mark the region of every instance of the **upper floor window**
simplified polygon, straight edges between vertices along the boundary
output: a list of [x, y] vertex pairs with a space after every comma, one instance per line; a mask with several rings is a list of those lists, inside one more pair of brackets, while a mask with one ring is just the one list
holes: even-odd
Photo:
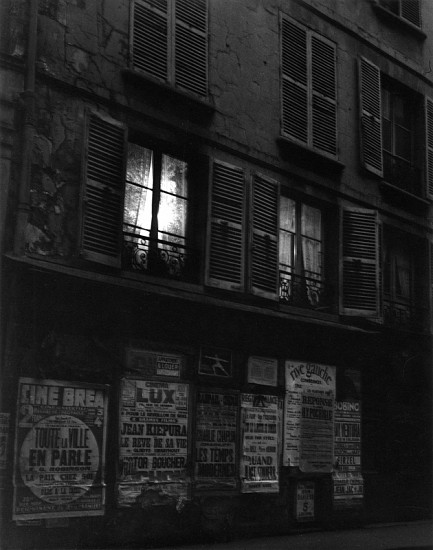
[[207, 0], [133, 0], [131, 15], [131, 30], [130, 51], [132, 67], [156, 79], [185, 91], [203, 97], [207, 97], [208, 65], [208, 13]]
[[[197, 166], [193, 171], [188, 160], [172, 154], [159, 147], [146, 146], [136, 142], [127, 142], [126, 129], [121, 123], [100, 114], [92, 113], [89, 118], [86, 173], [83, 196], [83, 222], [81, 236], [81, 253], [83, 257], [101, 263], [126, 269], [143, 271], [150, 274], [185, 279], [196, 278], [196, 241], [192, 227], [194, 220], [191, 205], [191, 172], [197, 177]], [[200, 164], [196, 154], [194, 164]]]
[[421, 27], [421, 19], [420, 0], [379, 0], [379, 5], [399, 17], [405, 20], [418, 27]]
[[323, 244], [322, 215], [319, 209], [294, 200], [285, 196], [280, 196], [279, 260], [280, 282], [280, 299], [294, 305], [318, 306], [323, 302], [324, 292], [323, 267], [322, 262]]
[[187, 241], [188, 197], [187, 163], [157, 150], [152, 150], [130, 142], [128, 148], [123, 223], [124, 246], [127, 253], [125, 260], [132, 268], [160, 274], [181, 275], [188, 254]]
[[[424, 157], [424, 150], [429, 150], [429, 143], [433, 143], [433, 119], [428, 113], [429, 104], [428, 99], [423, 106], [422, 97], [406, 87], [382, 74], [377, 66], [365, 58], [361, 58], [359, 66], [360, 72], [360, 101], [362, 160], [363, 166], [371, 172], [379, 176], [386, 182], [402, 190], [418, 196], [432, 195], [433, 189], [432, 159]], [[426, 166], [426, 178], [423, 184], [423, 166]]]
[[281, 48], [282, 70], [281, 95], [282, 101], [282, 135], [300, 144], [311, 148], [325, 155], [333, 158], [337, 157], [337, 98], [336, 75], [336, 47], [334, 43], [283, 15], [281, 23]]

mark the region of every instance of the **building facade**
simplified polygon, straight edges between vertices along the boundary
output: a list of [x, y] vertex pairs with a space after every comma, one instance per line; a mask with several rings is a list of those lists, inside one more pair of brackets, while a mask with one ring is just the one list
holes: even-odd
[[153, 544], [268, 533], [282, 533], [341, 524], [419, 519], [431, 516], [431, 438], [433, 147], [432, 33], [433, 4], [420, 0], [364, 0], [357, 2], [313, 0], [60, 0], [9, 0], [1, 3], [1, 315], [1, 487], [2, 527], [10, 546], [39, 545]]

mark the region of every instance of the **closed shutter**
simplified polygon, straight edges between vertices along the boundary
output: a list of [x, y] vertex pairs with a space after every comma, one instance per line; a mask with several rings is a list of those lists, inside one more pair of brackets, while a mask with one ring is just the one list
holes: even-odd
[[152, 76], [166, 82], [168, 78], [169, 51], [168, 46], [168, 23], [167, 0], [150, 0], [148, 1], [134, 0], [132, 7], [132, 21], [131, 28], [132, 32], [131, 49], [132, 68], [143, 71]]
[[315, 34], [311, 36], [311, 60], [312, 82], [312, 143], [313, 147], [333, 156], [337, 155], [337, 119], [336, 96], [336, 49], [335, 45]]
[[417, 27], [421, 27], [420, 0], [401, 0], [401, 17], [405, 19]]
[[353, 208], [347, 208], [342, 210], [342, 242], [341, 267], [342, 289], [340, 293], [341, 299], [341, 315], [365, 316], [378, 318], [380, 314], [380, 272], [379, 257], [380, 253], [379, 244], [379, 227], [376, 211]]
[[307, 54], [307, 33], [305, 29], [284, 18], [282, 18], [282, 43], [281, 47], [282, 57], [282, 134], [307, 145], [308, 141], [308, 77]]
[[208, 19], [207, 0], [176, 0], [175, 7], [176, 26], [175, 27], [175, 79], [176, 85], [190, 92], [203, 96], [207, 96], [208, 40], [207, 42], [208, 26]]
[[244, 290], [244, 247], [245, 243], [244, 230], [244, 196], [245, 192], [244, 177], [244, 171], [240, 168], [215, 160], [213, 167], [210, 201], [210, 210], [208, 234], [206, 281], [208, 285], [233, 290]]
[[382, 144], [381, 105], [381, 80], [379, 67], [362, 57], [359, 62], [360, 104], [360, 117], [362, 157], [362, 163], [365, 168], [376, 175], [383, 177]]
[[426, 171], [427, 193], [428, 197], [433, 200], [433, 100], [429, 98], [426, 98], [425, 106], [426, 128]]
[[279, 201], [279, 188], [278, 183], [255, 174], [253, 178], [252, 199], [252, 242], [250, 284], [253, 293], [268, 298], [278, 300], [278, 223]]
[[124, 181], [124, 158], [126, 130], [122, 124], [110, 118], [94, 113], [90, 113], [88, 123], [88, 128], [83, 196], [81, 242], [80, 252], [84, 258], [97, 262], [118, 267], [120, 263], [120, 247]]

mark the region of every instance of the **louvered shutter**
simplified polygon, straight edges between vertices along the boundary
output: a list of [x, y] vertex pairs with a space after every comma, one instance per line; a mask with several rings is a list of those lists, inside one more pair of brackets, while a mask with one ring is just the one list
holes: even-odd
[[428, 243], [429, 253], [429, 287], [430, 293], [429, 291], [430, 303], [430, 329], [432, 334], [433, 332], [433, 244], [430, 240]]
[[376, 175], [383, 177], [382, 144], [381, 103], [381, 82], [380, 71], [378, 67], [365, 58], [360, 58], [359, 63], [360, 103], [360, 123], [361, 133], [362, 163], [365, 168]]
[[252, 293], [276, 300], [278, 299], [278, 223], [279, 201], [279, 187], [277, 182], [266, 179], [256, 174], [253, 178], [252, 197], [252, 225], [251, 248], [251, 263], [250, 282]]
[[89, 116], [86, 148], [85, 171], [83, 193], [81, 244], [80, 250], [82, 257], [93, 261], [118, 267], [120, 263], [120, 250], [124, 179], [124, 158], [126, 131], [125, 127], [119, 122], [92, 112]]
[[426, 171], [427, 193], [428, 197], [433, 200], [433, 100], [427, 97], [425, 102], [426, 146]]
[[380, 296], [379, 227], [376, 211], [352, 208], [347, 208], [342, 210], [342, 238], [341, 271], [342, 287], [340, 295], [341, 299], [341, 315], [367, 316], [376, 318], [380, 317]]
[[308, 75], [307, 52], [307, 31], [288, 19], [282, 18], [282, 42], [281, 46], [282, 62], [282, 134], [307, 145], [308, 141]]
[[131, 28], [132, 37], [131, 44], [131, 58], [133, 68], [143, 71], [148, 74], [165, 82], [168, 80], [169, 52], [169, 42], [167, 0], [152, 0], [146, 1], [138, 0], [134, 0], [132, 5]]
[[225, 163], [214, 161], [213, 168], [210, 200], [207, 255], [207, 264], [206, 281], [208, 285], [233, 290], [243, 291], [244, 285], [244, 195], [245, 191], [244, 178], [244, 171], [240, 168]]
[[405, 19], [417, 27], [421, 27], [420, 0], [401, 0], [401, 17]]
[[337, 152], [337, 119], [336, 96], [336, 49], [335, 45], [315, 34], [311, 35], [311, 78], [312, 83], [311, 87], [312, 91], [312, 143], [313, 147], [325, 153], [336, 156]]
[[188, 91], [204, 97], [207, 93], [208, 67], [208, 42], [207, 38], [208, 32], [208, 19], [207, 0], [176, 0], [175, 5], [175, 16], [176, 20], [175, 29], [175, 79], [176, 85]]

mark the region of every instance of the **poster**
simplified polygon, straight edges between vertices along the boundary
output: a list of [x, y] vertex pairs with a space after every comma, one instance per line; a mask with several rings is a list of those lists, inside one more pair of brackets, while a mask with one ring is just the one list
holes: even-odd
[[237, 489], [236, 452], [239, 395], [233, 393], [203, 390], [198, 390], [197, 395], [195, 446], [195, 489], [200, 490], [224, 490]]
[[337, 401], [335, 405], [335, 459], [333, 476], [334, 490], [334, 506], [340, 508], [356, 508], [362, 506], [363, 492], [363, 478], [361, 472], [361, 405], [360, 401]]
[[213, 376], [221, 378], [232, 378], [232, 354], [230, 350], [220, 348], [206, 347], [207, 348], [201, 348], [200, 354], [199, 367], [198, 373], [201, 375]]
[[310, 481], [306, 481], [297, 483], [296, 498], [296, 517], [297, 521], [313, 521], [315, 517], [315, 509], [314, 505], [315, 495], [315, 486], [314, 482]]
[[332, 471], [334, 459], [334, 411], [336, 380], [336, 367], [314, 363], [291, 361], [286, 361], [285, 368], [286, 388], [285, 409], [284, 446], [283, 458], [285, 466], [292, 466], [299, 467], [301, 471], [323, 473]]
[[154, 351], [135, 349], [129, 349], [127, 352], [127, 364], [129, 368], [134, 370], [144, 377], [162, 376], [174, 378], [179, 378], [185, 362], [184, 356], [177, 354], [171, 354]]
[[278, 437], [279, 431], [279, 425], [278, 418], [279, 414], [278, 403], [278, 397], [269, 395], [241, 394], [242, 431], [242, 453], [240, 466], [241, 488], [242, 493], [274, 493], [279, 491]]
[[150, 381], [131, 379], [122, 379], [120, 409], [120, 436], [119, 440], [120, 458], [118, 481], [118, 506], [130, 506], [138, 503], [142, 506], [167, 504], [174, 501], [179, 502], [188, 497], [190, 479], [187, 474], [188, 446], [188, 416], [189, 388], [187, 384], [172, 382]]
[[19, 382], [15, 442], [13, 520], [26, 520], [45, 518], [103, 515], [105, 500], [104, 465], [106, 438], [107, 410], [107, 386], [62, 381], [21, 378]]
[[252, 383], [271, 386], [277, 386], [278, 359], [250, 356], [248, 360], [248, 383]]
[[0, 413], [0, 470], [6, 469], [7, 463], [8, 440], [9, 438], [9, 423], [10, 413]]

